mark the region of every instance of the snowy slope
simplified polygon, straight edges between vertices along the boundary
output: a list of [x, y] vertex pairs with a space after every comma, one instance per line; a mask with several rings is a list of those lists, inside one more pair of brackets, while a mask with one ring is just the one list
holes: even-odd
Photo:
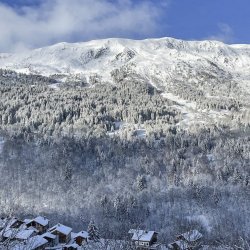
[[[208, 119], [212, 120], [218, 117], [230, 117], [230, 112], [217, 112], [209, 110], [197, 110], [193, 96], [190, 101], [187, 96], [183, 96], [180, 91], [180, 87], [188, 85], [187, 90], [193, 89], [192, 94], [197, 95], [196, 90], [202, 92], [203, 97], [211, 101], [229, 98], [233, 99], [237, 98], [243, 101], [246, 105], [242, 107], [242, 112], [249, 110], [250, 88], [250, 45], [229, 45], [216, 41], [185, 41], [169, 38], [140, 40], [118, 39], [113, 38], [73, 44], [65, 43], [60, 43], [49, 47], [41, 48], [18, 54], [0, 54], [0, 68], [9, 69], [30, 74], [39, 74], [48, 76], [56, 74], [62, 75], [68, 77], [73, 77], [82, 78], [89, 82], [94, 78], [103, 83], [107, 82], [114, 84], [114, 75], [118, 79], [131, 75], [136, 76], [164, 91], [163, 97], [176, 101], [176, 105], [181, 109], [184, 114], [184, 124], [196, 121]], [[226, 93], [230, 82], [231, 85], [237, 84], [237, 93], [232, 89], [231, 93]]]
[[[201, 69], [209, 71], [214, 74], [221, 72], [231, 73], [237, 79], [239, 79], [249, 86], [250, 78], [248, 72], [250, 68], [250, 45], [228, 45], [215, 41], [185, 41], [168, 38], [134, 41], [136, 40], [118, 39], [107, 39], [73, 44], [61, 43], [48, 47], [33, 50], [28, 52], [17, 54], [0, 54], [0, 67], [30, 73], [39, 73], [44, 75], [59, 74], [72, 74], [81, 73], [89, 76], [97, 73], [102, 76], [103, 81], [111, 81], [110, 71], [124, 67], [128, 67], [131, 71], [147, 77], [151, 81], [159, 81], [163, 83], [171, 79], [180, 73], [179, 77], [191, 75], [195, 78], [195, 74]], [[215, 68], [218, 72], [212, 72]]]

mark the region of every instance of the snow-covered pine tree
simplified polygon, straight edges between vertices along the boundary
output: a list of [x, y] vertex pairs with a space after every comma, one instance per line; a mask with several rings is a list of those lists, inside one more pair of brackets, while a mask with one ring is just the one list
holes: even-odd
[[141, 191], [145, 189], [146, 187], [147, 189], [147, 184], [145, 176], [141, 175], [139, 175], [136, 180], [137, 187], [138, 191]]
[[100, 237], [99, 234], [99, 230], [97, 226], [96, 226], [94, 221], [92, 218], [88, 226], [88, 229], [89, 239], [95, 241], [99, 241]]

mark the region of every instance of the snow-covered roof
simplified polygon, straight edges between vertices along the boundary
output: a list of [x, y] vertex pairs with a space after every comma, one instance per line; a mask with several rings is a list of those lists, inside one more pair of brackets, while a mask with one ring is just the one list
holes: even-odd
[[49, 232], [47, 232], [41, 235], [44, 239], [46, 237], [51, 239], [55, 239], [56, 237], [57, 236]]
[[203, 235], [197, 230], [191, 230], [191, 231], [181, 234], [181, 235], [186, 241], [191, 242], [199, 240], [201, 238], [202, 238]]
[[47, 218], [40, 216], [37, 217], [32, 220], [39, 224], [43, 226], [44, 226], [48, 225], [49, 221]]
[[35, 231], [32, 229], [24, 229], [26, 230], [22, 230], [18, 232], [15, 236], [16, 239], [25, 240], [27, 240], [30, 236], [31, 238], [31, 236]]
[[179, 241], [176, 241], [168, 245], [169, 248], [172, 249], [173, 249], [176, 244], [178, 246], [180, 250], [184, 250], [188, 249], [188, 243], [182, 240], [177, 240]]
[[31, 219], [24, 219], [24, 223], [27, 224], [31, 222], [33, 220]]
[[35, 227], [31, 226], [26, 229], [34, 230], [36, 233], [39, 233], [39, 229], [38, 231]]
[[133, 233], [132, 240], [136, 241], [140, 240], [138, 241], [149, 241], [147, 242], [151, 241], [155, 233], [156, 234], [158, 233], [154, 231], [149, 231], [141, 230], [131, 229], [130, 231], [129, 229], [129, 233]]
[[[28, 241], [17, 241], [19, 240], [13, 241], [13, 243], [10, 249], [13, 250], [34, 250], [44, 245], [49, 241], [47, 241], [40, 236], [33, 236], [35, 237], [31, 237]], [[62, 249], [61, 245], [59, 249], [58, 247], [57, 250], [62, 250]], [[43, 247], [42, 249], [44, 249]], [[45, 249], [47, 249], [46, 247]]]
[[19, 241], [15, 240], [17, 241], [13, 241], [13, 245], [11, 246], [11, 250], [26, 250], [27, 249], [27, 245], [26, 244], [25, 245], [23, 241]]
[[89, 236], [88, 232], [85, 231], [81, 231], [75, 235], [74, 238], [79, 237], [86, 238], [90, 237]]
[[9, 227], [1, 231], [1, 235], [2, 235], [7, 238], [11, 238], [10, 237], [12, 238], [17, 234], [18, 230], [19, 229], [13, 228], [9, 228]]
[[49, 242], [41, 236], [39, 235], [31, 237], [28, 243], [29, 245], [30, 243], [31, 249], [35, 249], [46, 244], [47, 243]]
[[53, 232], [57, 231], [65, 235], [67, 235], [71, 233], [72, 229], [73, 228], [71, 228], [59, 223], [59, 224], [56, 225], [49, 229], [49, 231], [53, 233]]
[[16, 218], [11, 218], [8, 223], [8, 224], [11, 228], [15, 223], [19, 222], [22, 223], [24, 222]]

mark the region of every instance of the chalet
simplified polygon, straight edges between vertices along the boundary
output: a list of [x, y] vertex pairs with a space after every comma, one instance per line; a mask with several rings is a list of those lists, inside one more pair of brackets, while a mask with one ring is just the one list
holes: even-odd
[[40, 235], [36, 235], [36, 236], [30, 238], [28, 242], [29, 249], [34, 250], [44, 250], [48, 245], [48, 241], [41, 236]]
[[82, 231], [73, 236], [73, 238], [78, 245], [80, 246], [87, 242], [87, 240], [89, 236], [88, 237], [88, 232], [84, 231]]
[[36, 235], [36, 231], [32, 229], [24, 229], [19, 231], [18, 231], [14, 237], [17, 240], [23, 241], [27, 240], [31, 237], [35, 236]]
[[10, 228], [13, 228], [18, 229], [25, 223], [23, 221], [16, 218], [12, 218], [9, 222], [10, 223], [8, 223]]
[[35, 228], [39, 231], [39, 234], [43, 234], [44, 233], [48, 230], [49, 226], [49, 220], [47, 218], [40, 216], [37, 217], [31, 220], [26, 220], [25, 222], [27, 227], [31, 227], [31, 226]]
[[54, 226], [48, 230], [50, 233], [58, 236], [59, 243], [62, 243], [67, 244], [71, 239], [71, 234], [72, 228], [66, 226], [61, 224], [58, 224]]
[[15, 239], [20, 240], [27, 239], [25, 238], [30, 236], [28, 235], [33, 235], [35, 234], [33, 230], [27, 230], [26, 232], [26, 226], [23, 224], [16, 228], [17, 224], [13, 227], [13, 220], [11, 220], [7, 222], [5, 227], [4, 227], [0, 233], [1, 237], [3, 241], [7, 239], [15, 240]]
[[5, 229], [1, 231], [1, 237], [3, 241], [7, 239], [14, 239], [14, 238], [18, 231], [18, 229], [7, 227]]
[[51, 247], [52, 247], [56, 245], [58, 245], [59, 242], [58, 237], [58, 236], [53, 234], [49, 232], [47, 232], [41, 235], [41, 236], [48, 241], [48, 245]]
[[193, 249], [198, 245], [201, 238], [202, 238], [202, 234], [199, 231], [195, 230], [191, 230], [191, 231], [181, 234], [176, 237], [176, 241], [168, 245], [169, 250], [170, 249], [177, 250], [189, 250]]
[[177, 236], [177, 240], [182, 240], [186, 242], [191, 243], [197, 242], [201, 239], [203, 235], [197, 230], [193, 230], [189, 231], [180, 235]]
[[153, 250], [158, 248], [160, 244], [157, 244], [157, 237], [158, 233], [154, 231], [150, 231], [140, 230], [131, 229], [128, 233], [132, 234], [132, 240], [135, 244], [136, 245], [136, 249], [140, 249], [141, 250], [146, 249]]
[[178, 240], [168, 245], [168, 249], [175, 250], [186, 250], [190, 249], [188, 243], [182, 240]]

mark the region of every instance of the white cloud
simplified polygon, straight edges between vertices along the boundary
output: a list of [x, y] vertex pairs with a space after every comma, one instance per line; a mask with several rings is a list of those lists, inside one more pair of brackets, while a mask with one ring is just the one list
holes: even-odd
[[216, 35], [209, 37], [209, 39], [214, 40], [220, 41], [226, 43], [232, 43], [234, 40], [234, 33], [232, 28], [227, 24], [223, 23], [219, 23], [218, 25], [219, 31]]
[[161, 0], [159, 5], [155, 5], [153, 1], [142, 0], [135, 4], [132, 0], [45, 0], [41, 5], [33, 7], [23, 7], [18, 10], [2, 4], [0, 4], [0, 29], [1, 33], [0, 46], [0, 52], [17, 50], [27, 48], [39, 47], [58, 42], [65, 41], [82, 41], [91, 39], [95, 39], [107, 37], [120, 37], [118, 36], [128, 37], [153, 36], [159, 29], [157, 21], [159, 16], [163, 13], [163, 9], [167, 7], [168, 0]]

